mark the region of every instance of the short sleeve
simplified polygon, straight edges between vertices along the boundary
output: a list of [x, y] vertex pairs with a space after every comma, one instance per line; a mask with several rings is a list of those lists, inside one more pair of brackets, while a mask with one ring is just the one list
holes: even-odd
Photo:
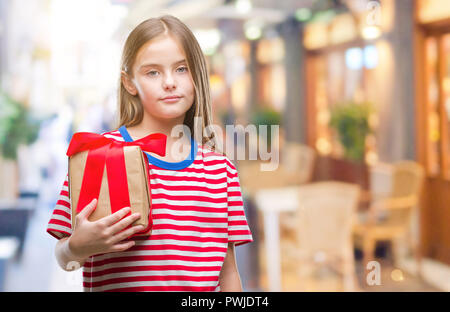
[[227, 196], [228, 218], [228, 242], [235, 242], [235, 245], [239, 245], [251, 242], [253, 241], [252, 235], [246, 219], [238, 173], [234, 165], [227, 160]]
[[47, 226], [47, 232], [53, 236], [58, 239], [71, 235], [72, 231], [71, 220], [71, 206], [69, 197], [68, 182], [68, 176], [67, 174], [64, 182], [57, 201], [52, 213], [51, 218]]

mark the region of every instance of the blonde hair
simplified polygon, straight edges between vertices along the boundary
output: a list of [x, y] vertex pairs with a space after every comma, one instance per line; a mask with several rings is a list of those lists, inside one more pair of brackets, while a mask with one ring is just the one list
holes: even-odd
[[[138, 25], [129, 35], [124, 46], [121, 63], [121, 70], [125, 71], [128, 75], [132, 75], [131, 71], [139, 49], [146, 43], [156, 37], [163, 34], [170, 35], [179, 42], [183, 49], [186, 56], [186, 62], [194, 84], [195, 92], [194, 103], [186, 113], [183, 124], [190, 128], [192, 137], [201, 137], [204, 145], [207, 141], [214, 150], [215, 144], [215, 135], [212, 130], [212, 137], [203, 136], [204, 128], [212, 124], [211, 99], [210, 93], [209, 78], [205, 57], [195, 37], [189, 28], [175, 16], [165, 15], [160, 17], [147, 19]], [[125, 89], [120, 77], [119, 79], [118, 101], [119, 109], [119, 122], [118, 127], [123, 126], [130, 127], [141, 123], [143, 119], [143, 107], [137, 94], [134, 96]], [[202, 134], [195, 134], [194, 117], [200, 117], [202, 121]]]

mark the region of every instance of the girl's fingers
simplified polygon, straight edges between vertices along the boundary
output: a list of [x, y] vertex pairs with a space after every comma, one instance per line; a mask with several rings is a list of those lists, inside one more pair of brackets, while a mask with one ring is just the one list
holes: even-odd
[[129, 228], [123, 231], [116, 234], [113, 239], [114, 244], [122, 241], [135, 234], [144, 230], [144, 226], [141, 225], [137, 225]]
[[139, 213], [135, 213], [122, 219], [114, 224], [110, 226], [109, 231], [114, 235], [119, 232], [121, 231], [140, 218], [140, 214]]
[[130, 213], [131, 209], [130, 207], [125, 207], [108, 216], [102, 218], [101, 220], [104, 224], [105, 225], [109, 227], [110, 226], [118, 222], [123, 218], [129, 213]]
[[97, 199], [93, 199], [88, 205], [84, 207], [80, 213], [78, 215], [79, 218], [83, 219], [87, 219], [92, 213], [95, 209], [97, 204]]
[[134, 246], [135, 245], [135, 241], [126, 241], [128, 242], [124, 242], [118, 243], [112, 246], [109, 252], [119, 252], [124, 251]]

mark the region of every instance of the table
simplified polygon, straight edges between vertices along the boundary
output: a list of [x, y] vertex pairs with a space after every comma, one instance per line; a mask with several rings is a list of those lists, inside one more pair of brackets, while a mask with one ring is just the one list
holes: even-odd
[[16, 206], [0, 206], [0, 238], [6, 236], [13, 237], [17, 237], [19, 240], [19, 244], [18, 257], [20, 258], [22, 254], [28, 226], [33, 210], [29, 208], [21, 208], [23, 207], [18, 205]]
[[293, 186], [289, 187], [263, 189], [256, 192], [255, 191], [254, 198], [257, 208], [263, 213], [264, 231], [264, 240], [267, 265], [266, 263], [269, 286], [269, 291], [274, 292], [281, 291], [281, 275], [280, 252], [279, 216], [280, 211], [281, 212], [295, 211], [298, 206], [298, 191], [301, 186]]
[[0, 292], [4, 292], [4, 282], [6, 277], [7, 269], [7, 263], [10, 259], [14, 257], [19, 247], [19, 240], [15, 237], [6, 237], [8, 236], [2, 237], [0, 235]]

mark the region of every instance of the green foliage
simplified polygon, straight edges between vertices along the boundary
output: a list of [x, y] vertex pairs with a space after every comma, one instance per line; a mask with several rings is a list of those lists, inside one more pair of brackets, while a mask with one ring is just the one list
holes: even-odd
[[257, 126], [262, 125], [279, 125], [281, 120], [281, 115], [279, 112], [269, 108], [265, 108], [257, 110], [252, 116], [251, 121], [251, 122]]
[[281, 114], [277, 111], [271, 108], [265, 107], [264, 107], [255, 111], [250, 119], [250, 122], [256, 126], [259, 135], [259, 126], [262, 125], [267, 125], [267, 142], [269, 148], [271, 145], [271, 125], [280, 125], [281, 119]]
[[369, 125], [369, 117], [373, 109], [372, 105], [367, 102], [360, 103], [352, 102], [344, 102], [337, 105], [332, 109], [331, 114], [330, 127], [336, 130], [340, 142], [344, 148], [345, 157], [351, 160], [360, 161], [364, 161], [365, 151], [365, 139], [372, 131]]
[[18, 146], [23, 143], [27, 145], [33, 143], [37, 138], [40, 122], [32, 118], [31, 114], [24, 106], [24, 105], [14, 100], [4, 93], [0, 92], [0, 150], [4, 158], [11, 159], [16, 159]]

